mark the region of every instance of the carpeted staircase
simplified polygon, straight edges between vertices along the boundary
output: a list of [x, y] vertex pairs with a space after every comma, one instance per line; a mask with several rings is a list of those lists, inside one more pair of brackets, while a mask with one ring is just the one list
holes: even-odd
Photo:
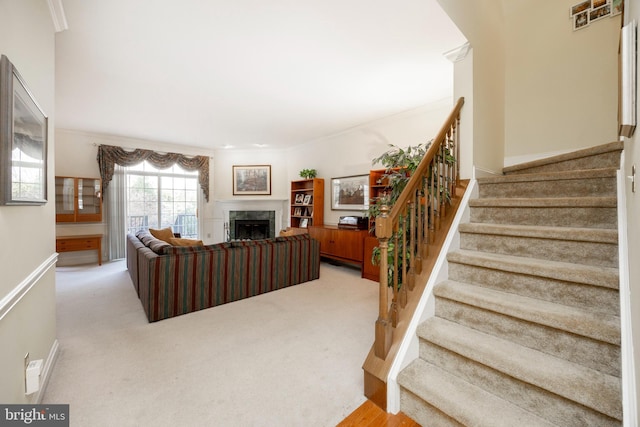
[[479, 198], [470, 201], [470, 223], [460, 224], [460, 249], [448, 254], [449, 278], [434, 288], [436, 315], [419, 326], [420, 357], [408, 365], [397, 378], [401, 388], [401, 410], [425, 427], [440, 426], [620, 426], [622, 418], [616, 177], [622, 145], [618, 142], [507, 168], [503, 176], [479, 179]]

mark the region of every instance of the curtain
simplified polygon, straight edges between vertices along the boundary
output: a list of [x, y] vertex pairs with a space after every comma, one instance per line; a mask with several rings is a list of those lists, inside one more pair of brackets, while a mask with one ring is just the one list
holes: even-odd
[[126, 189], [125, 168], [119, 165], [115, 165], [112, 182], [104, 196], [105, 200], [104, 206], [107, 220], [107, 251], [109, 260], [125, 258], [126, 242]]
[[137, 149], [131, 151], [127, 151], [121, 147], [105, 145], [99, 145], [97, 159], [102, 180], [103, 194], [104, 194], [113, 177], [114, 173], [115, 164], [122, 166], [133, 166], [145, 160], [157, 168], [164, 169], [176, 164], [189, 171], [197, 170], [199, 174], [198, 180], [207, 202], [209, 201], [209, 158], [205, 156], [200, 156], [188, 157], [181, 154], [173, 153], [167, 153], [163, 154], [155, 152], [151, 150]]
[[121, 147], [106, 145], [99, 145], [97, 159], [102, 180], [102, 193], [105, 199], [104, 206], [107, 210], [107, 240], [109, 260], [125, 258], [126, 242], [126, 196], [124, 167], [138, 164], [146, 160], [154, 166], [161, 169], [165, 169], [177, 164], [187, 171], [199, 171], [198, 180], [205, 199], [209, 202], [209, 158], [205, 156], [198, 156], [190, 157], [175, 153], [158, 153], [151, 150], [138, 149], [127, 151]]

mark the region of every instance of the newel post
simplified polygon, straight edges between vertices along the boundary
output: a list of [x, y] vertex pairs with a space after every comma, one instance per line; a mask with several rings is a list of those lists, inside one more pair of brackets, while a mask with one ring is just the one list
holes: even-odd
[[389, 218], [389, 208], [386, 204], [381, 207], [381, 213], [376, 219], [376, 236], [379, 242], [380, 252], [379, 308], [379, 315], [375, 325], [375, 335], [374, 352], [377, 358], [385, 359], [391, 346], [392, 338], [392, 328], [389, 320], [388, 283], [388, 245], [392, 229], [391, 218]]

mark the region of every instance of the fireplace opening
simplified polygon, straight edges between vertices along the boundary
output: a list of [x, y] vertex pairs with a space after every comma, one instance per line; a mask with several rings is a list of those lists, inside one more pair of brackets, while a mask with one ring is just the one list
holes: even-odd
[[229, 211], [229, 223], [225, 223], [226, 237], [227, 241], [246, 239], [250, 239], [255, 240], [275, 237], [275, 228], [276, 224], [275, 217], [275, 211]]
[[251, 219], [247, 220], [241, 220], [235, 219], [235, 239], [248, 239], [255, 240], [269, 238], [269, 229], [270, 224], [269, 220], [255, 220]]

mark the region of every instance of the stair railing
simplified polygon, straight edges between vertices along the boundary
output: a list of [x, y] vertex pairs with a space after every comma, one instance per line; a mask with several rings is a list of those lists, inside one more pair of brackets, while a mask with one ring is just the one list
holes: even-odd
[[379, 314], [375, 324], [375, 332], [374, 353], [376, 357], [385, 360], [394, 341], [402, 340], [402, 336], [394, 337], [394, 330], [398, 323], [400, 311], [406, 306], [408, 298], [415, 298], [410, 292], [414, 289], [416, 276], [422, 272], [422, 261], [428, 254], [429, 248], [440, 228], [440, 218], [444, 216], [448, 202], [455, 193], [460, 180], [459, 149], [460, 151], [459, 136], [460, 112], [465, 99], [460, 98], [440, 130], [429, 146], [424, 157], [393, 206], [382, 205], [380, 214], [375, 221], [375, 232], [378, 239], [380, 252], [379, 263], [380, 270], [379, 289]]

